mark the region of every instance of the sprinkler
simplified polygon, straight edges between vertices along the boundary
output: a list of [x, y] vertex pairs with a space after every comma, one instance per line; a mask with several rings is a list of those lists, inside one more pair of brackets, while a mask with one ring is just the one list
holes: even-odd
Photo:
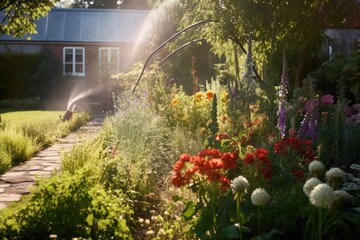
[[64, 115], [65, 116], [60, 116], [60, 120], [64, 122], [67, 121], [68, 121], [72, 118], [73, 114], [73, 112], [69, 110], [67, 110]]
[[64, 122], [67, 121], [71, 120], [72, 117], [76, 106], [74, 103], [72, 110], [67, 110], [64, 115], [64, 116], [59, 115], [61, 116], [59, 116], [60, 120]]

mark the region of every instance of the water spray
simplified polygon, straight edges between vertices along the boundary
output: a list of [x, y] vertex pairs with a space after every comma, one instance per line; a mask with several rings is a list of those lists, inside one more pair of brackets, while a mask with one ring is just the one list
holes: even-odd
[[190, 29], [191, 28], [204, 24], [210, 22], [220, 22], [216, 20], [202, 20], [197, 22], [196, 22], [181, 30], [176, 33], [171, 37], [164, 42], [150, 54], [146, 61], [138, 78], [133, 89], [132, 93], [134, 93], [139, 82], [143, 74], [148, 63], [152, 56], [162, 48], [168, 43], [174, 39], [182, 33]]

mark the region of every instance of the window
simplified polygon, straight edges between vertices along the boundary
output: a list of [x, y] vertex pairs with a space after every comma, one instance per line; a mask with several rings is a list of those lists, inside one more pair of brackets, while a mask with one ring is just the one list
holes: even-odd
[[119, 49], [117, 48], [99, 48], [99, 76], [102, 77], [106, 77], [119, 72]]
[[64, 75], [79, 76], [85, 76], [85, 51], [83, 47], [64, 47], [63, 52], [63, 57], [64, 61], [63, 66]]

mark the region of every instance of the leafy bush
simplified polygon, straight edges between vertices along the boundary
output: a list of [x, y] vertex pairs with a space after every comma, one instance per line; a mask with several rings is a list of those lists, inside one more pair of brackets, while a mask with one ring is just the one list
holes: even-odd
[[25, 161], [29, 159], [36, 150], [37, 150], [33, 143], [32, 139], [29, 137], [24, 135], [20, 132], [11, 129], [3, 131], [2, 130], [0, 137], [0, 142], [3, 147], [2, 147], [11, 157], [13, 165], [15, 165]]
[[128, 204], [132, 202], [127, 199], [126, 195], [119, 191], [110, 193], [106, 191], [97, 183], [97, 179], [92, 176], [90, 171], [83, 170], [77, 172], [73, 175], [65, 173], [61, 176], [57, 176], [41, 181], [36, 188], [27, 199], [25, 199], [20, 203], [4, 210], [0, 216], [0, 239], [48, 239], [51, 234], [55, 234], [61, 239], [71, 239], [74, 237], [81, 237], [87, 239], [131, 239], [129, 224], [132, 220], [132, 207]]
[[[54, 90], [59, 90], [60, 84], [63, 84], [63, 81], [59, 81], [58, 77], [62, 77], [61, 65], [57, 61], [49, 50], [44, 49], [39, 52], [33, 53], [26, 53], [19, 51], [13, 51], [9, 50], [0, 54], [0, 70], [1, 74], [0, 99], [11, 99], [18, 98], [16, 99], [38, 98], [42, 99], [50, 98]], [[21, 71], [19, 71], [19, 66], [21, 66]], [[26, 101], [25, 101], [22, 103], [31, 103]]]
[[42, 104], [42, 102], [38, 99], [33, 98], [30, 98], [26, 99], [5, 99], [0, 101], [0, 108], [16, 109], [27, 110], [31, 110], [40, 109]]
[[84, 144], [75, 146], [71, 151], [65, 152], [62, 156], [61, 168], [63, 172], [68, 172], [72, 174], [81, 169], [88, 164], [93, 164], [94, 169], [99, 169], [99, 164], [103, 161], [105, 165], [106, 151], [102, 149], [102, 141], [98, 140], [99, 141], [91, 141]]
[[8, 152], [4, 149], [3, 145], [0, 145], [0, 174], [6, 172], [11, 166], [11, 157]]
[[157, 184], [157, 179], [167, 174], [170, 170], [174, 158], [174, 154], [171, 139], [171, 132], [167, 125], [166, 120], [152, 111], [147, 103], [145, 98], [138, 98], [129, 96], [125, 96], [121, 98], [118, 98], [116, 103], [117, 109], [115, 116], [110, 118], [105, 122], [104, 133], [104, 138], [110, 140], [110, 145], [113, 145], [114, 154], [119, 156], [123, 161], [120, 167], [129, 170], [128, 175], [131, 180], [136, 186], [136, 190], [142, 193], [147, 193], [153, 190]]

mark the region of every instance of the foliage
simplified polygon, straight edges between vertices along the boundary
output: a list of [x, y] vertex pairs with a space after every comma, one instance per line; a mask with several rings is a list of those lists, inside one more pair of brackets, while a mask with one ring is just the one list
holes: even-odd
[[[236, 60], [241, 54], [246, 52], [245, 47], [247, 34], [251, 33], [254, 41], [255, 62], [260, 73], [263, 67], [267, 73], [267, 77], [271, 77], [272, 73], [280, 70], [281, 61], [275, 58], [281, 59], [281, 53], [284, 46], [292, 55], [296, 55], [298, 60], [293, 63], [288, 61], [298, 67], [289, 66], [292, 70], [296, 68], [299, 72], [310, 55], [311, 49], [319, 49], [319, 45], [323, 36], [324, 27], [324, 23], [336, 25], [340, 23], [344, 18], [348, 5], [343, 1], [337, 2], [335, 7], [333, 1], [290, 1], [292, 2], [278, 0], [272, 1], [239, 1], [229, 0], [218, 2], [204, 0], [199, 2], [188, 1], [184, 1], [182, 5], [185, 14], [182, 19], [182, 26], [186, 26], [194, 22], [205, 19], [216, 20], [216, 22], [212, 22], [202, 26], [202, 30], [197, 32], [194, 36], [203, 37], [211, 44], [213, 52], [221, 56], [225, 56], [228, 63], [233, 63], [228, 65], [233, 66], [232, 76], [236, 76], [236, 68], [240, 68]], [[290, 71], [290, 79], [295, 79], [295, 71]], [[267, 80], [273, 81], [276, 79], [269, 79]]]
[[[31, 107], [33, 103], [35, 107], [39, 108], [42, 104], [44, 100], [48, 100], [53, 98], [53, 95], [58, 96], [61, 88], [65, 86], [59, 84], [64, 82], [59, 80], [59, 76], [61, 72], [61, 66], [51, 52], [47, 48], [35, 53], [26, 53], [19, 51], [15, 51], [7, 50], [0, 55], [0, 59], [1, 65], [0, 70], [2, 73], [2, 83], [0, 87], [1, 91], [0, 99], [30, 99], [28, 100], [14, 100], [14, 102], [9, 102], [10, 105], [23, 103], [25, 107]], [[19, 71], [19, 66], [22, 66], [22, 71]]]
[[62, 155], [61, 168], [62, 171], [72, 174], [90, 165], [93, 166], [97, 166], [98, 174], [99, 176], [102, 170], [101, 165], [102, 167], [101, 161], [103, 161], [103, 164], [106, 164], [106, 157], [107, 151], [103, 149], [103, 144], [101, 140], [89, 141], [79, 146], [75, 146], [70, 152], [66, 152]]
[[2, 147], [11, 157], [11, 159], [12, 165], [16, 165], [25, 161], [28, 160], [37, 149], [36, 146], [35, 147], [31, 138], [24, 135], [20, 132], [12, 129], [9, 130], [1, 131], [0, 140]]
[[50, 234], [54, 234], [61, 238], [70, 239], [74, 237], [79, 237], [89, 239], [132, 239], [128, 225], [132, 220], [132, 208], [125, 194], [121, 192], [107, 192], [97, 183], [97, 179], [90, 175], [91, 171], [82, 170], [74, 174], [64, 173], [60, 176], [53, 176], [52, 178], [41, 181], [33, 192], [24, 200], [19, 204], [9, 208], [0, 214], [0, 235], [2, 239], [48, 239]]
[[6, 99], [0, 100], [0, 108], [9, 109], [30, 110], [33, 110], [40, 109], [42, 104], [40, 100], [39, 99], [31, 98], [29, 99]]
[[11, 155], [6, 150], [3, 145], [1, 145], [0, 150], [0, 173], [4, 173], [5, 172], [9, 169], [10, 169], [11, 165]]
[[332, 56], [330, 60], [325, 62], [318, 68], [310, 73], [315, 89], [320, 92], [324, 94], [330, 94], [336, 97], [336, 99], [343, 100], [345, 99], [351, 101], [352, 104], [358, 102], [359, 98], [359, 69], [358, 67], [360, 59], [360, 46], [357, 46], [348, 53], [342, 52]]
[[151, 109], [149, 105], [146, 101], [146, 96], [133, 96], [124, 94], [116, 99], [116, 111], [115, 116], [108, 119], [105, 124], [105, 139], [109, 139], [109, 146], [113, 146], [115, 154], [119, 156], [122, 161], [120, 167], [128, 170], [129, 180], [137, 187], [134, 189], [142, 193], [147, 193], [153, 191], [157, 184], [156, 179], [167, 174], [170, 169], [168, 164], [172, 162], [173, 156], [173, 151], [172, 143], [170, 139], [171, 135], [170, 129], [167, 126], [164, 118], [156, 114]]
[[15, 37], [21, 37], [28, 33], [33, 34], [37, 33], [36, 28], [35, 20], [37, 20], [41, 17], [45, 16], [51, 9], [58, 0], [40, 0], [28, 1], [19, 3], [18, 1], [10, 0], [5, 0], [0, 2], [0, 10], [3, 10], [3, 15], [1, 16], [0, 33], [5, 34], [11, 35]]
[[[40, 149], [54, 142], [56, 138], [68, 135], [72, 131], [76, 130], [87, 122], [90, 118], [89, 114], [85, 113], [75, 115], [70, 121], [63, 123], [58, 118], [57, 112], [40, 114], [36, 111], [34, 112], [18, 112], [6, 113], [3, 117], [4, 119], [2, 123], [3, 128], [0, 131], [0, 135], [1, 151], [4, 157], [2, 161], [4, 167], [0, 173], [6, 172], [10, 166], [19, 164], [30, 159], [33, 154]], [[29, 121], [18, 121], [19, 117], [24, 117], [26, 116], [30, 117], [33, 116], [37, 116], [37, 121], [33, 120]], [[7, 162], [9, 156], [11, 160], [10, 164]], [[10, 121], [15, 118], [18, 122]]]

